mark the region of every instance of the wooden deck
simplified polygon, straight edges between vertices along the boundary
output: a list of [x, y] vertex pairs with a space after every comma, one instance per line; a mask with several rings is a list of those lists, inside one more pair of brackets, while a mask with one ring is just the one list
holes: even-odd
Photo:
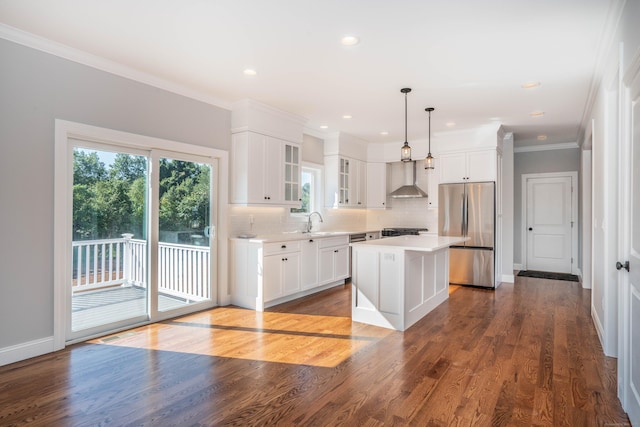
[[450, 299], [403, 333], [350, 322], [350, 286], [339, 287], [273, 308], [263, 314], [231, 307], [217, 308], [73, 346], [59, 352], [0, 367], [0, 425], [64, 426], [113, 425], [155, 426], [159, 425], [378, 426], [388, 425], [417, 426], [630, 426], [616, 396], [616, 359], [604, 357], [589, 313], [591, 293], [578, 283], [516, 277], [516, 284], [504, 284], [495, 291], [460, 287], [450, 294]]
[[[147, 295], [145, 290], [137, 287], [116, 287], [103, 290], [92, 291], [74, 294], [72, 298], [72, 320], [73, 330], [77, 331], [146, 314], [147, 310]], [[160, 294], [158, 302], [160, 312], [189, 305], [183, 300]]]

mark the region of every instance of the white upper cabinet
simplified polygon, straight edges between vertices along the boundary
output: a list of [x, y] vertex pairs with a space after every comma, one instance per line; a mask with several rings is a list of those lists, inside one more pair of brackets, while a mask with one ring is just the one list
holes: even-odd
[[374, 209], [383, 209], [387, 208], [387, 163], [367, 163], [367, 176], [366, 180], [367, 184], [366, 186], [367, 196], [367, 208]]
[[235, 204], [288, 206], [296, 206], [300, 204], [301, 194], [300, 183], [301, 179], [300, 154], [300, 145], [254, 132], [247, 132], [234, 133], [232, 143], [232, 190], [231, 201]]
[[495, 149], [460, 152], [442, 153], [439, 156], [438, 167], [440, 171], [440, 183], [472, 182], [487, 181], [496, 181], [497, 175], [497, 153]]
[[367, 208], [367, 142], [340, 132], [329, 135], [324, 141], [325, 189], [325, 206], [332, 208]]
[[301, 200], [301, 150], [303, 130], [305, 119], [301, 117], [246, 98], [234, 104], [232, 114], [231, 181], [231, 203], [247, 205], [300, 206]]
[[363, 208], [367, 207], [367, 181], [367, 163], [359, 160], [338, 155], [325, 156], [325, 206], [335, 208], [345, 207], [352, 208]]

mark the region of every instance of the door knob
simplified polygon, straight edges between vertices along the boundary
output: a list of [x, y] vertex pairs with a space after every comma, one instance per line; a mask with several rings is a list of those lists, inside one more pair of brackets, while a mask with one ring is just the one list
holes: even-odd
[[532, 231], [532, 227], [529, 227], [528, 230], [531, 231]]
[[624, 268], [628, 271], [630, 270], [629, 261], [625, 261], [625, 263], [623, 264], [620, 262], [616, 262], [616, 269], [618, 270], [622, 270], [620, 269]]

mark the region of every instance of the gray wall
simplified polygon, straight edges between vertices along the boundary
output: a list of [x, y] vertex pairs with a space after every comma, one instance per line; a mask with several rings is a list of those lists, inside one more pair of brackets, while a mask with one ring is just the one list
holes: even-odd
[[[569, 172], [574, 171], [579, 172], [578, 177], [578, 184], [580, 181], [580, 152], [578, 148], [570, 149], [515, 153], [514, 160], [514, 264], [523, 264], [522, 255], [522, 174], [538, 173]], [[576, 187], [577, 194], [580, 195], [580, 189]], [[580, 218], [579, 212], [575, 217]], [[580, 206], [580, 200], [578, 200], [578, 206]], [[581, 235], [578, 232], [580, 240]], [[580, 247], [580, 241], [577, 246]]]
[[230, 111], [139, 83], [4, 40], [0, 39], [0, 174], [0, 349], [53, 335], [53, 237], [54, 119], [61, 119], [123, 131], [227, 150], [230, 146]]

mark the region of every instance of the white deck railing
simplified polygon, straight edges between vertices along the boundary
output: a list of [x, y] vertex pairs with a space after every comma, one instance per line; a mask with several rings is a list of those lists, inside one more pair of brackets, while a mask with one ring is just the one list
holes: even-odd
[[[73, 268], [72, 289], [73, 293], [113, 286], [134, 286], [146, 288], [147, 268], [147, 241], [138, 239], [127, 238], [78, 241], [72, 242]], [[160, 242], [158, 246], [158, 288], [161, 293], [183, 298], [189, 301], [198, 301], [210, 299], [210, 247]]]

